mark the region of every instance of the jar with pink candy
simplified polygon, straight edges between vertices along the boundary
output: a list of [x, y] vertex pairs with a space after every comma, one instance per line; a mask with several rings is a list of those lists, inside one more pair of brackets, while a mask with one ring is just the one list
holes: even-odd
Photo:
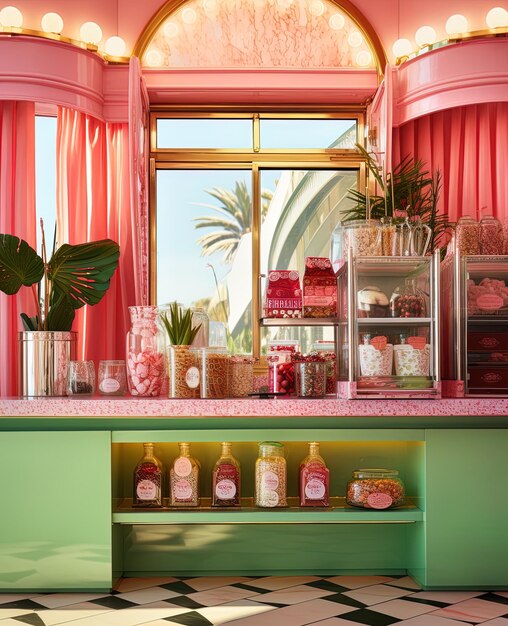
[[157, 306], [130, 306], [129, 311], [131, 318], [131, 328], [127, 335], [127, 379], [130, 395], [141, 397], [154, 397], [160, 394], [165, 372], [165, 364], [164, 355], [160, 348], [162, 344], [157, 323]]

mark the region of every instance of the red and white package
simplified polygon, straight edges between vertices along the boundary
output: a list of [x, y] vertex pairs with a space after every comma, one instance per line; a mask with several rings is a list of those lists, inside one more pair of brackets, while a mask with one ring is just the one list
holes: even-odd
[[263, 312], [264, 318], [302, 318], [302, 295], [298, 270], [270, 270], [268, 275]]

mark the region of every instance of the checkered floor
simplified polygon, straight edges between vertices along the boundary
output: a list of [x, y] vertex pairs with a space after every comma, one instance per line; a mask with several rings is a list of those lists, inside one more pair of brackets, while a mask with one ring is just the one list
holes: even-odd
[[112, 594], [67, 593], [47, 594], [0, 594], [0, 626], [50, 626], [71, 623], [75, 626], [201, 626], [227, 624], [231, 626], [356, 626], [360, 624], [376, 626], [399, 624], [406, 626], [449, 626], [481, 623], [487, 626], [508, 626], [508, 591], [457, 591], [423, 592], [409, 577], [359, 576], [340, 576], [326, 577], [307, 576], [303, 577], [225, 577], [122, 579]]

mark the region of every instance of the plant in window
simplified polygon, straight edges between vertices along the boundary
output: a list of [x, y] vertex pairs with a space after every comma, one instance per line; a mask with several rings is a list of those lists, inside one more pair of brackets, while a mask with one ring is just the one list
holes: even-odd
[[70, 331], [75, 315], [75, 311], [87, 304], [91, 306], [100, 302], [109, 287], [111, 278], [118, 265], [119, 255], [119, 247], [117, 243], [109, 239], [74, 245], [65, 244], [57, 248], [54, 242], [51, 258], [47, 259], [46, 247], [43, 224], [41, 219], [42, 236], [42, 257], [25, 241], [9, 234], [0, 234], [0, 290], [9, 295], [15, 295], [22, 286], [30, 287], [33, 294], [35, 315], [31, 316], [24, 312], [21, 315], [25, 329], [31, 331]]
[[432, 175], [427, 171], [425, 163], [421, 160], [416, 160], [409, 155], [403, 158], [401, 162], [394, 167], [391, 175], [385, 178], [375, 158], [358, 143], [357, 148], [364, 158], [369, 172], [374, 178], [381, 193], [369, 195], [367, 203], [367, 195], [356, 189], [349, 189], [348, 198], [354, 202], [353, 207], [344, 214], [342, 222], [359, 219], [363, 220], [368, 218], [379, 219], [387, 217], [392, 218], [395, 222], [402, 221], [407, 217], [411, 221], [418, 219], [431, 228], [431, 236], [429, 250], [433, 251], [441, 246], [450, 226], [447, 213], [438, 211], [438, 202], [442, 184], [442, 175], [438, 168]]

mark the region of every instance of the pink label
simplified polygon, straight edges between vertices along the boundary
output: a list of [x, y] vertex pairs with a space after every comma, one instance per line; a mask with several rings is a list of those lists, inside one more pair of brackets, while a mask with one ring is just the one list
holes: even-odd
[[137, 484], [136, 491], [137, 498], [144, 501], [149, 500], [153, 500], [157, 498], [158, 489], [156, 484], [149, 480], [142, 480]]
[[192, 465], [190, 461], [187, 457], [180, 457], [175, 460], [174, 467], [174, 471], [177, 476], [184, 477], [188, 476], [192, 470]]
[[370, 494], [367, 498], [367, 503], [370, 508], [377, 509], [384, 509], [390, 507], [392, 504], [393, 500], [391, 496], [387, 494], [379, 492], [375, 492]]
[[498, 346], [500, 342], [497, 338], [493, 337], [485, 337], [478, 341], [478, 343], [482, 346], [488, 348], [493, 348]]
[[219, 481], [216, 485], [215, 491], [217, 498], [223, 500], [227, 500], [234, 499], [236, 492], [236, 487], [233, 481], [226, 479], [224, 479]]
[[173, 495], [175, 500], [190, 500], [192, 497], [192, 488], [189, 481], [183, 479], [176, 481], [173, 485]]
[[106, 378], [101, 381], [99, 388], [101, 392], [106, 393], [114, 393], [118, 391], [120, 387], [120, 383], [116, 379], [110, 378]]
[[504, 302], [503, 298], [497, 295], [493, 294], [483, 294], [477, 298], [476, 303], [479, 308], [485, 311], [494, 311], [499, 309], [503, 306]]
[[309, 296], [305, 295], [304, 300], [305, 305], [310, 306], [333, 306], [336, 302], [336, 298], [333, 296]]
[[189, 388], [194, 389], [198, 387], [200, 382], [200, 376], [199, 369], [193, 366], [188, 369], [185, 377], [186, 383]]
[[269, 471], [265, 471], [262, 475], [262, 483], [264, 488], [270, 490], [276, 490], [279, 485], [279, 480], [277, 476], [274, 472]]
[[305, 496], [310, 500], [321, 500], [324, 498], [326, 489], [322, 481], [317, 479], [311, 479], [306, 483], [305, 488]]

